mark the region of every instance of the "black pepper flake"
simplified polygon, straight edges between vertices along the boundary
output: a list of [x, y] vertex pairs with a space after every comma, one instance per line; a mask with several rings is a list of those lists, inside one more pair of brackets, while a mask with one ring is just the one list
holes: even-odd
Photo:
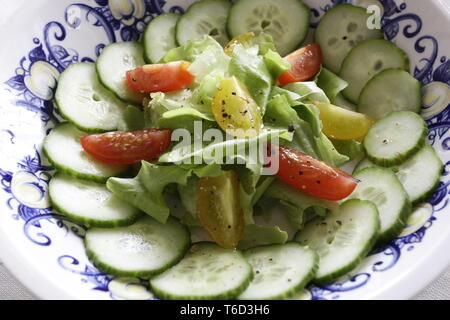
[[341, 226], [342, 225], [342, 221], [338, 220], [337, 219], [336, 223]]
[[319, 184], [322, 182], [319, 180], [317, 180], [316, 183]]
[[230, 225], [228, 225], [228, 229], [231, 229], [233, 227]]
[[225, 102], [227, 101], [223, 100], [221, 101], [222, 105], [225, 105], [227, 103]]
[[298, 174], [301, 175], [303, 175], [305, 173], [301, 171], [300, 170]]
[[223, 113], [222, 116], [224, 118], [228, 118], [229, 115], [227, 113]]
[[248, 110], [246, 110], [240, 113], [244, 116], [248, 113]]
[[132, 80], [134, 82], [138, 81], [137, 80], [137, 79], [133, 77]]
[[201, 99], [200, 104], [204, 105], [206, 103], [202, 100]]
[[236, 92], [232, 92], [232, 95], [236, 96], [238, 94]]
[[288, 130], [290, 132], [294, 132], [295, 130], [294, 126], [293, 125], [289, 125]]

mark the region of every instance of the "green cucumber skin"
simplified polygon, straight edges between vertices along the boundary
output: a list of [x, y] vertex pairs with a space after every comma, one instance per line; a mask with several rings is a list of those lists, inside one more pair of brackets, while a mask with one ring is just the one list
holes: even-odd
[[[97, 176], [93, 175], [86, 174], [80, 173], [76, 171], [62, 165], [55, 163], [49, 156], [44, 145], [43, 152], [44, 154], [47, 159], [51, 165], [53, 167], [58, 171], [66, 174], [72, 177], [77, 178], [83, 180], [95, 182], [104, 184], [110, 177]], [[128, 169], [121, 174], [120, 174], [115, 177], [127, 177], [128, 175]]]
[[[190, 241], [188, 241], [183, 249], [181, 254], [173, 261], [164, 266], [157, 270], [147, 271], [149, 270], [126, 271], [120, 270], [113, 267], [100, 261], [97, 257], [95, 253], [89, 248], [89, 244], [85, 236], [84, 243], [86, 253], [89, 259], [94, 265], [97, 268], [103, 273], [108, 274], [119, 277], [138, 277], [148, 279], [152, 277], [162, 273], [178, 263], [183, 259], [185, 254], [191, 245]], [[189, 229], [183, 224], [182, 224], [188, 234], [190, 234]]]
[[[101, 73], [99, 69], [98, 63], [96, 63], [95, 64], [95, 69], [98, 76], [98, 79], [101, 85], [117, 98], [120, 101], [126, 104], [131, 104], [137, 106], [141, 105], [142, 103], [143, 102], [137, 100], [131, 99], [124, 99], [126, 98], [120, 96], [116, 91], [105, 83], [102, 79], [100, 75]], [[138, 46], [139, 46], [143, 53], [144, 53], [144, 47], [141, 43], [137, 42], [134, 43]], [[108, 47], [106, 47], [102, 50], [108, 49]], [[99, 57], [98, 59], [97, 57], [97, 62], [98, 62]]]
[[[195, 7], [201, 5], [205, 2], [211, 0], [201, 0], [191, 4], [186, 11], [183, 16], [180, 17], [180, 20], [179, 18], [175, 27], [175, 39], [178, 46], [182, 46], [183, 44], [179, 41], [178, 32], [179, 34], [180, 24], [181, 26], [180, 22], [182, 22], [182, 17], [188, 15], [190, 10]], [[226, 21], [225, 30], [225, 35], [227, 35], [229, 41], [231, 39], [228, 32], [227, 27], [227, 23]], [[227, 19], [228, 19], [231, 7], [230, 5], [230, 7]], [[219, 2], [219, 0], [216, 1]]]
[[51, 204], [54, 209], [58, 212], [69, 218], [73, 222], [77, 224], [83, 225], [89, 228], [112, 228], [129, 226], [135, 223], [142, 215], [142, 213], [137, 213], [136, 215], [132, 216], [127, 219], [105, 221], [92, 219], [75, 215], [67, 211], [60, 206], [53, 200], [50, 192], [48, 192], [48, 196]]
[[[285, 300], [290, 298], [294, 295], [299, 292], [307, 286], [315, 277], [317, 271], [319, 267], [319, 256], [314, 250], [308, 249], [313, 257], [314, 261], [314, 267], [305, 278], [289, 290], [279, 295], [275, 296], [265, 299], [266, 300]], [[291, 241], [292, 242], [287, 242], [284, 244], [294, 244], [303, 247], [297, 242]], [[263, 247], [269, 248], [273, 246], [279, 246], [277, 245], [268, 245]], [[240, 299], [238, 300], [246, 301], [246, 299]], [[250, 250], [252, 249], [247, 249]]]
[[[49, 155], [46, 149], [46, 144], [47, 136], [44, 140], [42, 152], [47, 159], [50, 164], [58, 171], [66, 174], [73, 177], [83, 180], [95, 182], [103, 184], [111, 177], [102, 176], [98, 176], [87, 174], [81, 173], [71, 169], [63, 165], [61, 165], [53, 161], [53, 160]], [[130, 168], [126, 168], [128, 169], [116, 176], [118, 177], [127, 177], [129, 172]], [[68, 124], [65, 122], [56, 125], [53, 129], [55, 129], [63, 125]]]
[[56, 97], [53, 101], [55, 106], [58, 110], [62, 117], [68, 122], [81, 131], [85, 132], [89, 134], [97, 134], [104, 133], [112, 131], [114, 131], [118, 128], [114, 128], [110, 130], [97, 128], [91, 128], [85, 127], [80, 125], [65, 113], [62, 108], [59, 107], [58, 99]]
[[[59, 95], [57, 94], [58, 86], [55, 89], [55, 93], [54, 97], [53, 102], [56, 108], [59, 112], [62, 117], [68, 122], [81, 131], [91, 134], [95, 134], [108, 132], [117, 130], [117, 128], [110, 128], [106, 129], [102, 128], [95, 128], [85, 127], [81, 125], [69, 116], [64, 112], [63, 108], [60, 107], [59, 98], [58, 100]], [[65, 71], [69, 69], [69, 68], [76, 67], [76, 65], [81, 64], [79, 63], [73, 63], [66, 68]], [[98, 76], [97, 78], [100, 83], [102, 83], [101, 82]], [[61, 80], [61, 77], [58, 82], [58, 85]], [[97, 73], [96, 65], [95, 69]], [[111, 92], [108, 89], [107, 92]], [[87, 62], [81, 62], [84, 63], [89, 63]], [[114, 96], [115, 98], [115, 94], [113, 94]]]
[[[233, 3], [233, 4], [230, 10], [230, 12], [227, 19], [226, 28], [229, 38], [231, 39], [234, 37], [231, 28], [232, 25], [230, 17], [234, 7], [240, 2], [243, 1], [250, 1], [248, 0], [238, 0]], [[304, 35], [300, 41], [294, 46], [293, 45], [294, 50], [300, 47], [301, 45], [308, 35], [309, 27], [307, 27]], [[301, 0], [297, 0], [301, 5], [304, 9], [310, 11], [310, 8]], [[311, 21], [311, 15], [309, 15], [307, 20], [305, 21], [305, 25], [309, 26]]]
[[[146, 35], [150, 30], [150, 26], [151, 22], [156, 20], [161, 17], [169, 15], [178, 17], [178, 21], [181, 16], [181, 14], [177, 13], [164, 13], [153, 19], [146, 28], [143, 35], [142, 39], [146, 39]], [[161, 61], [153, 61], [148, 57], [150, 56], [148, 47], [145, 43], [143, 44], [144, 50], [144, 59], [146, 63], [152, 64], [156, 64], [160, 62]], [[175, 40], [176, 42], [176, 38], [175, 36]]]
[[[362, 113], [364, 113], [361, 109], [360, 111], [360, 106], [362, 103], [364, 95], [366, 88], [369, 88], [372, 83], [373, 82], [377, 80], [376, 78], [380, 76], [384, 76], [389, 73], [392, 73], [398, 71], [405, 71], [404, 69], [394, 68], [392, 69], [387, 69], [382, 71], [367, 82], [367, 83], [362, 90], [360, 96], [358, 106], [358, 111]], [[421, 89], [422, 89], [420, 82], [416, 79], [416, 84], [417, 88], [416, 93], [416, 98], [419, 102], [417, 106], [415, 106], [415, 110], [409, 110], [418, 113], [420, 113], [422, 105], [423, 105], [422, 97], [422, 93]], [[401, 110], [396, 110], [399, 111], [403, 111]], [[403, 110], [406, 111], [410, 111], [408, 110]]]
[[[352, 52], [356, 52], [356, 50], [362, 46], [366, 45], [369, 43], [379, 42], [382, 41], [386, 43], [390, 43], [402, 57], [405, 64], [399, 69], [403, 69], [409, 73], [410, 67], [410, 61], [409, 57], [405, 52], [405, 51], [398, 47], [393, 43], [387, 40], [379, 39], [368, 39], [361, 42], [352, 49], [343, 60], [339, 74], [340, 76], [344, 70], [350, 68], [351, 68], [351, 64]], [[341, 92], [346, 99], [355, 104], [359, 104], [358, 103], [359, 96], [356, 100], [349, 96], [348, 89], [345, 89]], [[373, 76], [368, 82], [376, 76], [379, 72]], [[379, 71], [382, 72], [383, 70]]]
[[[344, 9], [351, 10], [360, 10], [358, 11], [364, 10], [364, 8], [347, 3], [345, 3], [337, 5], [329, 10], [326, 14], [330, 12], [331, 14], [333, 10], [340, 10]], [[344, 60], [345, 60], [345, 56], [344, 58], [339, 69], [331, 70], [331, 66], [327, 66], [326, 62], [324, 60], [324, 66], [328, 68], [332, 71], [337, 74], [339, 74], [341, 68]], [[378, 34], [373, 38], [369, 38], [364, 40], [375, 39], [383, 39], [384, 35], [382, 30], [379, 30]], [[316, 31], [320, 30], [318, 26], [315, 33], [314, 34], [314, 41], [318, 43], [322, 42], [319, 36], [318, 37], [319, 32]], [[320, 21], [319, 24], [320, 26]]]
[[[428, 128], [424, 120], [423, 123], [423, 127], [420, 140], [416, 146], [407, 152], [402, 154], [398, 154], [395, 158], [388, 159], [382, 158], [378, 158], [371, 155], [367, 149], [365, 141], [363, 143], [364, 148], [366, 152], [367, 158], [375, 164], [384, 167], [390, 167], [403, 164], [407, 159], [413, 156], [418, 152], [425, 146], [426, 142], [426, 138], [428, 134]], [[386, 118], [383, 118], [378, 121], [381, 121]], [[405, 112], [403, 111], [397, 111], [400, 112]]]
[[[394, 239], [402, 232], [406, 225], [406, 221], [412, 212], [412, 205], [409, 199], [408, 194], [404, 191], [405, 200], [400, 211], [400, 214], [395, 224], [394, 224], [388, 229], [383, 232], [379, 232], [376, 243], [378, 247], [386, 244], [390, 241]], [[372, 170], [377, 168], [366, 168], [357, 172], [357, 174], [353, 176], [358, 180], [358, 175], [368, 170]], [[400, 185], [403, 186], [399, 180]], [[387, 168], [382, 168], [385, 169]]]
[[[428, 191], [424, 193], [417, 198], [412, 201], [412, 207], [414, 207], [433, 194], [440, 184], [440, 177], [444, 170], [444, 166], [442, 162], [441, 164], [440, 171], [441, 173], [437, 179], [433, 187]], [[370, 167], [366, 167], [362, 169], [359, 169], [361, 164], [368, 159], [362, 159], [355, 168], [352, 175], [356, 175], [361, 171]], [[371, 167], [380, 167], [375, 164], [371, 163]]]
[[[319, 285], [325, 285], [331, 283], [355, 269], [362, 262], [377, 243], [378, 239], [378, 233], [374, 233], [371, 239], [370, 238], [365, 247], [362, 250], [359, 258], [353, 261], [346, 266], [334, 272], [322, 277], [313, 279], [313, 283]], [[377, 212], [378, 212], [377, 206], [370, 201], [355, 199], [351, 199], [344, 202], [344, 204], [348, 202], [352, 203], [353, 202], [358, 202], [365, 203], [369, 205]], [[378, 231], [380, 227], [380, 221], [378, 215], [374, 216], [377, 221]], [[296, 234], [295, 238], [298, 236]]]
[[[254, 276], [251, 265], [246, 261], [248, 267], [248, 275], [246, 280], [239, 286], [226, 292], [221, 293], [220, 295], [210, 296], [183, 296], [173, 295], [164, 291], [165, 290], [160, 290], [156, 287], [152, 285], [150, 279], [150, 288], [153, 293], [158, 297], [164, 300], [228, 300], [233, 299], [237, 297], [244, 292], [251, 282], [253, 280]], [[198, 242], [194, 245], [217, 245], [214, 243], [204, 241], [206, 242]], [[245, 262], [246, 260], [242, 252], [238, 250], [236, 252], [240, 255]]]

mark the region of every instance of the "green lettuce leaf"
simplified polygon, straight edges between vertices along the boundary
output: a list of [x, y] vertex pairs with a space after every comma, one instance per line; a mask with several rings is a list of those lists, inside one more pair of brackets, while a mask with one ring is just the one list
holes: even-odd
[[144, 112], [138, 108], [130, 105], [125, 108], [123, 115], [123, 123], [119, 124], [118, 131], [132, 131], [141, 130], [145, 128], [145, 121]]
[[[259, 206], [265, 206], [273, 200], [276, 200], [283, 208], [292, 225], [299, 229], [303, 227], [304, 223], [311, 219], [316, 213], [325, 213], [325, 210], [314, 210], [315, 207], [324, 208], [330, 210], [335, 210], [339, 207], [339, 203], [325, 200], [310, 196], [297, 190], [278, 179], [276, 179], [266, 191], [260, 201]], [[313, 210], [306, 210], [309, 208], [313, 208]]]
[[288, 233], [282, 230], [277, 226], [263, 226], [255, 224], [250, 224], [245, 227], [244, 234], [245, 235], [244, 239], [240, 241], [239, 246], [240, 249], [246, 249], [259, 246], [275, 244], [284, 244], [288, 239]]
[[196, 40], [192, 40], [188, 41], [185, 45], [169, 50], [169, 51], [162, 60], [162, 63], [165, 63], [185, 60], [183, 61], [193, 62], [200, 55], [204, 52], [210, 49], [219, 49], [219, 48], [223, 50], [221, 45], [213, 38], [209, 36], [206, 36], [202, 39]]
[[267, 126], [278, 128], [285, 128], [293, 132], [294, 136], [293, 141], [283, 141], [282, 145], [295, 149], [335, 166], [339, 166], [348, 161], [348, 157], [340, 154], [335, 148], [331, 142], [322, 132], [322, 125], [319, 116], [319, 110], [313, 105], [299, 104], [293, 108], [289, 97], [285, 94], [281, 93], [272, 98], [269, 102], [264, 120]]
[[332, 72], [325, 68], [322, 68], [317, 78], [317, 85], [324, 91], [331, 103], [336, 105], [337, 101], [336, 100], [337, 95], [345, 89], [349, 85], [346, 81], [342, 79]]
[[165, 223], [170, 214], [170, 210], [167, 205], [163, 196], [164, 191], [170, 184], [186, 185], [188, 180], [192, 173], [192, 170], [187, 170], [175, 165], [169, 166], [159, 166], [146, 162], [142, 162], [142, 166], [137, 176], [131, 179], [111, 178], [107, 180], [107, 188], [115, 195], [122, 200], [140, 209], [161, 223]]
[[261, 113], [264, 114], [265, 110], [271, 90], [272, 84], [272, 76], [265, 63], [264, 58], [260, 56], [251, 49], [245, 49], [242, 45], [237, 45], [233, 52], [233, 56], [229, 66], [229, 74], [232, 76], [236, 76], [246, 87], [252, 97], [261, 109]]
[[278, 79], [283, 73], [289, 70], [290, 70], [291, 66], [290, 64], [283, 60], [283, 58], [276, 52], [271, 50], [267, 50], [269, 51], [264, 55], [264, 61], [274, 81]]
[[301, 97], [296, 100], [298, 104], [299, 103], [306, 103], [309, 101], [314, 101], [321, 102], [330, 103], [330, 102], [324, 91], [313, 81], [308, 82], [299, 82], [288, 84], [282, 88], [286, 90], [295, 93]]

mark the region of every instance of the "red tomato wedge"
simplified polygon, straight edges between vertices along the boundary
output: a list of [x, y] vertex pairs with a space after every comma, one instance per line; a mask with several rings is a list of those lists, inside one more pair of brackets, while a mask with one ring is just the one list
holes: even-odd
[[359, 181], [341, 170], [300, 152], [281, 146], [272, 145], [270, 150], [271, 154], [279, 158], [279, 169], [277, 176], [290, 185], [303, 192], [318, 198], [332, 201], [336, 201], [344, 199], [350, 195], [355, 189]]
[[81, 137], [81, 144], [86, 153], [101, 162], [109, 164], [130, 164], [137, 163], [143, 160], [149, 161], [158, 157], [167, 151], [171, 142], [171, 130], [158, 130], [152, 129], [150, 130], [145, 130], [129, 132], [115, 132], [102, 134], [98, 134]]
[[142, 93], [167, 92], [185, 89], [193, 82], [195, 78], [188, 70], [190, 63], [183, 61], [179, 61], [177, 62], [172, 62], [164, 64], [158, 64], [146, 65], [140, 68], [133, 70], [127, 72], [126, 77], [128, 86], [131, 90]]
[[291, 69], [287, 71], [280, 76], [278, 80], [281, 85], [286, 85], [290, 83], [305, 81], [311, 78], [319, 72], [322, 64], [323, 58], [322, 52], [319, 44], [315, 43], [302, 48], [290, 54], [283, 59], [291, 64]]

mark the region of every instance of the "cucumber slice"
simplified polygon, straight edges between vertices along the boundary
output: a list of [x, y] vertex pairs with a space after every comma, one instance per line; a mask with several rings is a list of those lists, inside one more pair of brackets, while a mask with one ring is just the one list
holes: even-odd
[[376, 164], [387, 167], [401, 164], [407, 159], [415, 154], [424, 146], [426, 136], [428, 131], [426, 123], [418, 114], [407, 111], [392, 112], [389, 116], [377, 121], [371, 128], [364, 139], [363, 144], [369, 159]]
[[[52, 205], [58, 211], [66, 215], [74, 222], [91, 227], [99, 227], [108, 228], [131, 225], [138, 219], [141, 214], [138, 209], [122, 201], [116, 197], [108, 190], [104, 184], [99, 184], [94, 182], [84, 181], [65, 175], [58, 173], [51, 179], [48, 190]], [[74, 201], [75, 198], [82, 201]]]
[[412, 208], [408, 195], [395, 174], [390, 170], [386, 168], [367, 168], [354, 174], [354, 178], [361, 180], [351, 197], [353, 199], [370, 200], [377, 206], [381, 224], [379, 234], [379, 238], [380, 242], [385, 242], [389, 241], [400, 233], [404, 227], [406, 220], [411, 212]]
[[370, 39], [362, 42], [355, 46], [344, 59], [340, 72], [340, 76], [350, 84], [342, 91], [343, 95], [351, 102], [358, 103], [361, 91], [368, 82], [376, 75], [382, 71], [387, 69], [398, 68], [409, 71], [409, 59], [406, 53], [390, 41], [379, 39]]
[[[411, 202], [415, 205], [426, 198], [433, 193], [433, 192], [439, 184], [443, 169], [443, 163], [432, 146], [426, 145], [417, 153], [399, 166], [391, 167], [389, 168], [396, 174], [409, 196]], [[366, 168], [375, 167], [378, 167], [368, 159], [364, 159], [356, 166], [354, 173], [356, 173]]]
[[90, 63], [73, 63], [60, 76], [57, 89], [55, 95], [56, 104], [63, 117], [81, 130], [90, 133], [113, 131], [117, 129], [123, 118], [123, 110], [125, 105], [110, 92], [103, 87], [98, 79], [94, 64]]
[[144, 216], [131, 226], [109, 229], [96, 228], [86, 231], [85, 244], [87, 255], [102, 272], [118, 276], [149, 277], [163, 272], [180, 261], [188, 249], [190, 244], [190, 235], [188, 229], [174, 218], [170, 217], [164, 225], [160, 223], [148, 216]]
[[164, 13], [153, 19], [146, 28], [143, 36], [144, 52], [144, 57], [147, 63], [159, 63], [161, 60], [170, 49], [177, 47], [175, 32], [177, 22], [180, 18], [180, 14], [176, 13]]
[[72, 176], [85, 180], [89, 180], [101, 183], [104, 183], [109, 177], [122, 175], [127, 170], [127, 166], [117, 165], [109, 165], [101, 163], [97, 161], [85, 153], [80, 143], [80, 138], [86, 134], [80, 131], [68, 123], [64, 123], [56, 126], [44, 140], [43, 150], [50, 163], [58, 170]]
[[320, 258], [319, 267], [315, 277], [314, 282], [320, 284], [324, 284], [329, 283], [351, 271], [359, 265], [373, 247], [376, 242], [380, 226], [380, 222], [376, 206], [372, 202], [355, 199], [351, 199], [343, 203], [338, 210], [325, 217], [319, 217], [307, 223], [303, 229], [299, 231], [295, 238], [300, 244], [308, 246], [312, 249], [317, 251]]
[[349, 4], [340, 4], [329, 10], [321, 19], [317, 27], [315, 34], [315, 41], [319, 43], [323, 52], [324, 66], [335, 73], [339, 73], [344, 59], [353, 47], [363, 40], [372, 39], [383, 39], [383, 34], [382, 30], [373, 29], [373, 31], [366, 26], [370, 16], [366, 9]]
[[190, 40], [197, 40], [202, 39], [205, 35], [209, 35], [219, 42], [223, 47], [230, 41], [226, 29], [226, 23], [231, 4], [228, 0], [204, 0], [193, 3], [179, 20], [176, 27], [176, 39], [179, 45], [184, 45]]
[[215, 244], [207, 242], [194, 244], [183, 260], [177, 265], [160, 275], [150, 280], [151, 290], [159, 297], [165, 299], [190, 299], [195, 300], [218, 299], [230, 299], [235, 297], [242, 293], [248, 286], [253, 276], [252, 269], [241, 252], [236, 250], [231, 250], [222, 248]]
[[358, 111], [376, 119], [382, 118], [395, 111], [410, 111], [420, 113], [422, 102], [421, 86], [420, 82], [403, 69], [388, 69], [381, 72], [369, 81], [362, 91], [359, 98]]
[[281, 245], [276, 245], [260, 247], [247, 250], [244, 254], [250, 264], [252, 265], [255, 276], [249, 286], [238, 298], [242, 300], [268, 300], [285, 299], [300, 291], [313, 279], [318, 267], [318, 255], [313, 251], [303, 247], [297, 243], [289, 243]]
[[144, 52], [143, 47], [139, 42], [122, 42], [120, 43], [113, 43], [104, 48], [97, 60], [96, 65], [98, 75], [102, 84], [116, 95], [120, 99], [126, 102], [133, 103], [141, 105], [145, 95], [140, 93], [135, 92], [129, 89], [126, 83], [126, 72], [143, 66], [145, 63], [143, 56]]
[[234, 37], [249, 32], [253, 32], [256, 34], [263, 32], [272, 36], [274, 40], [279, 53], [284, 56], [297, 49], [306, 37], [309, 30], [310, 14], [310, 9], [300, 0], [239, 0], [232, 5], [227, 25], [230, 36]]

